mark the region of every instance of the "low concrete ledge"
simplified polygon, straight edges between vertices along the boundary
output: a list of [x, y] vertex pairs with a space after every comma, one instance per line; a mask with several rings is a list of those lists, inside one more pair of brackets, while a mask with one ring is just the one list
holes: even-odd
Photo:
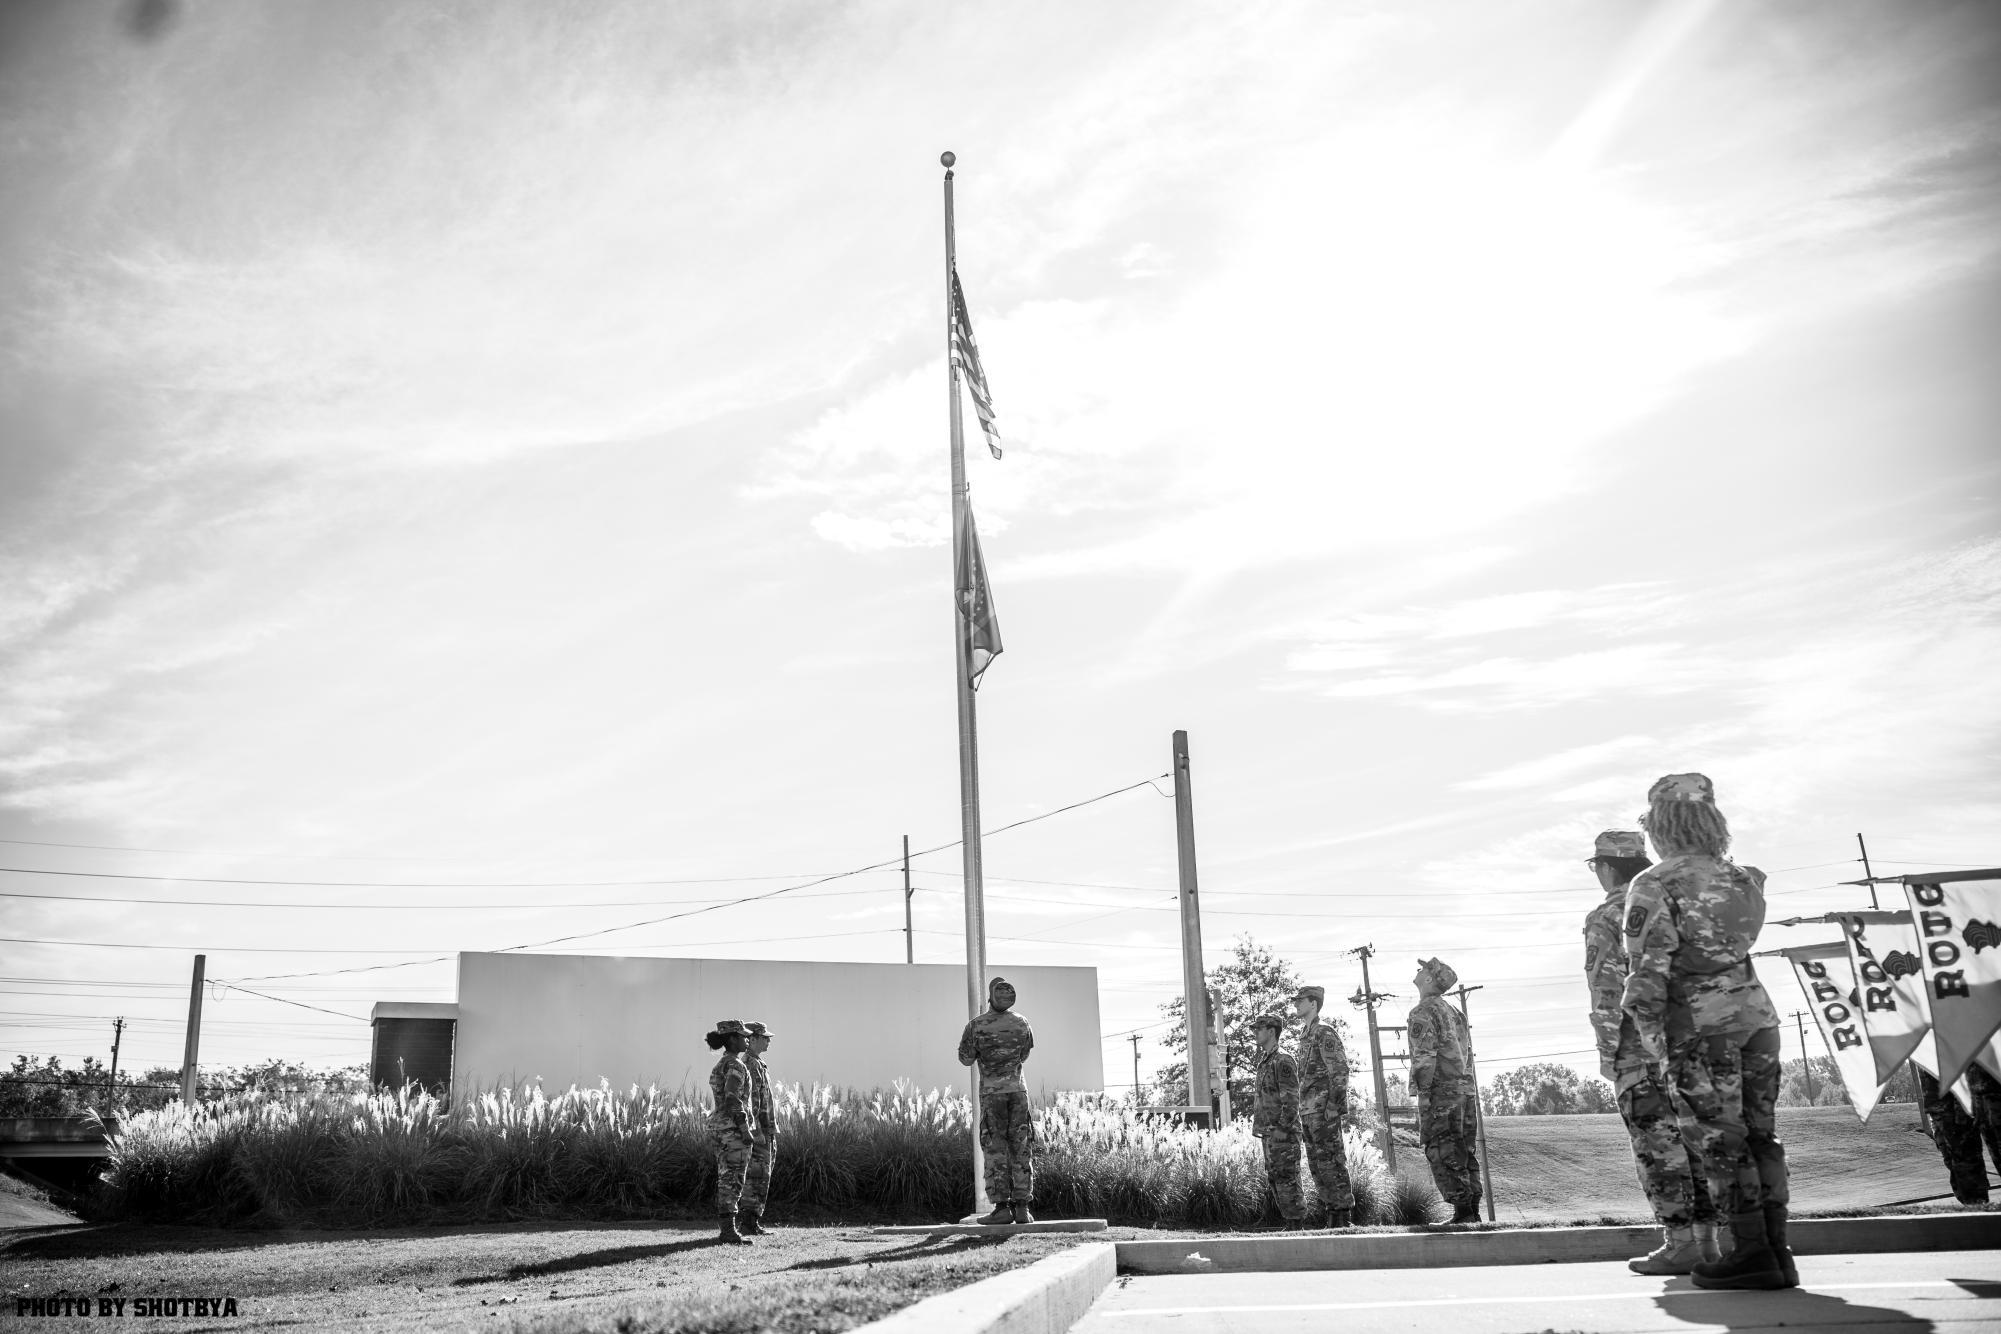
[[999, 1274], [953, 1291], [928, 1298], [890, 1316], [862, 1327], [866, 1334], [1062, 1334], [1078, 1321], [1117, 1275], [1115, 1248], [1111, 1243], [1089, 1243], [1047, 1258], [1021, 1269]]
[[986, 1225], [973, 1223], [958, 1223], [931, 1225], [899, 1225], [871, 1229], [872, 1235], [885, 1236], [901, 1235], [924, 1236], [1003, 1236], [1025, 1233], [1076, 1233], [1105, 1231], [1108, 1225], [1105, 1219], [1070, 1219], [1066, 1220], [1046, 1220], [1025, 1224]]
[[[1273, 1234], [1119, 1242], [1116, 1246], [1119, 1271], [1136, 1274], [1419, 1268], [1587, 1262], [1628, 1259], [1649, 1252], [1660, 1242], [1657, 1227], [1574, 1227], [1568, 1228], [1429, 1231], [1311, 1235]], [[1798, 1255], [2001, 1249], [2001, 1215], [1984, 1213], [1792, 1221], [1787, 1236], [1792, 1249]]]

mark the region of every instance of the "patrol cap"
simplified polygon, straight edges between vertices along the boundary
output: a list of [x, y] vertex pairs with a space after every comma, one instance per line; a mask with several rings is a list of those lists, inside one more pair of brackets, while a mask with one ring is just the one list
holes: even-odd
[[1291, 999], [1296, 1001], [1303, 999], [1312, 1001], [1317, 1005], [1324, 1006], [1325, 996], [1325, 988], [1315, 985], [1304, 985], [1295, 992]]
[[1432, 977], [1441, 991], [1449, 989], [1457, 982], [1458, 976], [1453, 968], [1441, 959], [1435, 957], [1427, 960], [1420, 959], [1419, 967]]
[[1701, 773], [1667, 774], [1659, 779], [1650, 787], [1647, 796], [1649, 803], [1686, 801], [1715, 805], [1714, 787], [1710, 779]]
[[1283, 1032], [1286, 1023], [1281, 1017], [1271, 1014], [1263, 1014], [1255, 1017], [1252, 1022], [1253, 1031], [1269, 1028], [1277, 1032]]
[[748, 1035], [748, 1031], [744, 1023], [738, 1019], [731, 1018], [716, 1021], [713, 1031], [719, 1034], [733, 1034]]
[[1594, 844], [1594, 856], [1600, 858], [1647, 858], [1644, 836], [1639, 831], [1607, 830], [1597, 835]]
[[749, 1036], [772, 1036], [771, 1030], [761, 1021], [745, 1021], [744, 1027]]

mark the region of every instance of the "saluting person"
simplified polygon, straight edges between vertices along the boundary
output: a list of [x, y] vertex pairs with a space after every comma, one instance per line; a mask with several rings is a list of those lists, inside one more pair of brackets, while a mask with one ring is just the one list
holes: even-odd
[[751, 1081], [752, 1107], [756, 1123], [740, 1209], [739, 1229], [746, 1235], [764, 1235], [768, 1231], [761, 1225], [761, 1216], [767, 1204], [778, 1131], [769, 1075], [762, 1058], [770, 1046], [772, 1034], [764, 1023], [752, 1020], [745, 1023], [747, 1043], [745, 1062]]
[[1695, 1265], [1693, 1283], [1711, 1289], [1774, 1289], [1798, 1286], [1797, 1273], [1786, 1245], [1788, 1174], [1775, 1116], [1781, 1066], [1779, 1018], [1748, 957], [1765, 920], [1764, 872], [1728, 860], [1729, 830], [1706, 775], [1667, 774], [1650, 787], [1644, 828], [1661, 863], [1635, 877], [1626, 896], [1624, 934], [1630, 968], [1622, 1007], [1633, 1017], [1643, 1052], [1651, 1062], [1667, 1061], [1676, 1094], [1693, 1114], [1700, 1156], [1716, 1206], [1728, 1217], [1734, 1247], [1728, 1257]]
[[708, 1134], [716, 1156], [717, 1181], [715, 1203], [720, 1220], [719, 1243], [750, 1244], [737, 1228], [737, 1216], [757, 1125], [751, 1097], [751, 1079], [745, 1060], [748, 1034], [742, 1021], [724, 1018], [704, 1038], [710, 1049], [724, 1051], [709, 1077], [714, 1106], [707, 1121]]
[[1633, 1272], [1652, 1275], [1688, 1274], [1699, 1261], [1718, 1259], [1716, 1213], [1693, 1140], [1693, 1121], [1678, 1110], [1664, 1066], [1650, 1061], [1642, 1051], [1637, 1030], [1622, 1008], [1627, 969], [1622, 927], [1627, 885], [1652, 864], [1639, 831], [1608, 830], [1597, 835], [1589, 865], [1606, 895], [1587, 915], [1584, 922], [1585, 970], [1601, 1074], [1611, 1083], [1631, 1142], [1641, 1186], [1665, 1232], [1661, 1246], [1647, 1256], [1628, 1261]]
[[1291, 1000], [1303, 1027], [1297, 1047], [1300, 1117], [1306, 1160], [1328, 1228], [1351, 1227], [1354, 1199], [1342, 1132], [1346, 1121], [1350, 1070], [1341, 1038], [1334, 1025], [1321, 1018], [1326, 990], [1319, 986], [1302, 986]]
[[1278, 1015], [1259, 1015], [1252, 1024], [1259, 1054], [1255, 1078], [1256, 1097], [1252, 1133], [1262, 1141], [1268, 1183], [1282, 1219], [1288, 1228], [1301, 1227], [1304, 1217], [1304, 1204], [1300, 1178], [1302, 1130], [1300, 1112], [1298, 1067], [1293, 1057], [1278, 1045], [1285, 1021]]

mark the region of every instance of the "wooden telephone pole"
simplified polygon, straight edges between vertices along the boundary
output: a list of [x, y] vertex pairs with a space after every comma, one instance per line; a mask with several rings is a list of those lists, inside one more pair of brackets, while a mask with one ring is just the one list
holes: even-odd
[[1469, 993], [1483, 988], [1479, 986], [1470, 987], [1463, 984], [1451, 994], [1457, 997], [1467, 1028], [1467, 1056], [1468, 1074], [1473, 1080], [1475, 1088], [1475, 1110], [1481, 1172], [1488, 1222], [1496, 1221], [1494, 1196], [1489, 1165], [1489, 1157], [1485, 1132], [1485, 1115], [1479, 1094], [1479, 1083], [1471, 1036], [1470, 1011], [1467, 999]]
[[1217, 1126], [1218, 1110], [1213, 1095], [1213, 1081], [1208, 1040], [1213, 1030], [1202, 952], [1198, 882], [1194, 836], [1188, 733], [1179, 729], [1172, 734], [1172, 750], [1182, 942], [1184, 1007], [1188, 1038], [1189, 1105], [1206, 1113], [1204, 1120], [1209, 1129]]
[[182, 1096], [184, 1104], [192, 1106], [197, 1102], [197, 1078], [201, 1015], [205, 968], [205, 954], [196, 954], [194, 961], [182, 1076]]
[[1363, 978], [1362, 987], [1354, 1000], [1365, 1009], [1376, 1100], [1383, 1124], [1381, 1145], [1386, 1164], [1393, 1173], [1396, 1169], [1394, 1137], [1391, 1130], [1387, 1088], [1376, 1010], [1380, 1000], [1388, 998], [1372, 991], [1367, 961], [1375, 953], [1371, 944], [1348, 951], [1361, 959]]

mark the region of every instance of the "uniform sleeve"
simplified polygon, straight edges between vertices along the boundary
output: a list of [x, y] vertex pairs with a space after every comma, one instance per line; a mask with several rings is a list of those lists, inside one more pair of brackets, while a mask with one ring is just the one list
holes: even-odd
[[1666, 900], [1662, 878], [1645, 872], [1631, 883], [1625, 902], [1624, 939], [1630, 969], [1622, 993], [1622, 1010], [1633, 1018], [1642, 1047], [1655, 1061], [1666, 1058], [1665, 1022], [1671, 959], [1680, 943], [1678, 926]]
[[1022, 1027], [1022, 1056], [1024, 1060], [1033, 1049], [1035, 1042], [1032, 1027], [1023, 1020]]
[[977, 1049], [975, 1029], [973, 1022], [969, 1021], [962, 1032], [957, 1049], [957, 1059], [962, 1066], [972, 1066], [977, 1056]]
[[1338, 1033], [1332, 1024], [1324, 1025], [1324, 1033], [1318, 1040], [1321, 1059], [1328, 1073], [1329, 1090], [1337, 1102], [1347, 1096], [1350, 1072], [1343, 1044]]
[[1428, 1092], [1433, 1082], [1437, 1068], [1439, 1035], [1429, 1016], [1420, 1007], [1412, 1010], [1408, 1015], [1406, 1036], [1409, 1049], [1412, 1087], [1418, 1091]]
[[719, 1100], [719, 1108], [748, 1133], [754, 1130], [756, 1122], [749, 1100], [750, 1089], [748, 1071], [734, 1063], [725, 1071], [722, 1094]]
[[1284, 1126], [1296, 1123], [1299, 1118], [1299, 1081], [1296, 1062], [1292, 1057], [1280, 1054], [1274, 1062], [1276, 1074], [1277, 1090], [1275, 1102], [1275, 1123]]
[[1585, 930], [1585, 969], [1590, 1005], [1590, 1019], [1602, 1069], [1608, 1072], [1616, 1060], [1624, 1017], [1624, 996], [1625, 974], [1622, 943], [1605, 924], [1593, 919], [1587, 922]]

